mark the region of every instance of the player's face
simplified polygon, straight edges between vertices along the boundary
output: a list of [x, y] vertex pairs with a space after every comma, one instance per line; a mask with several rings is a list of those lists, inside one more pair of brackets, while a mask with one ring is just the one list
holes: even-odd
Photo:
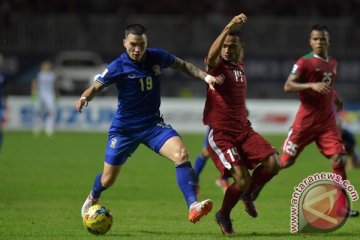
[[227, 61], [237, 63], [243, 57], [244, 51], [243, 45], [240, 42], [238, 38], [234, 36], [228, 35], [225, 39], [225, 40], [222, 47], [221, 54], [222, 58], [226, 60]]
[[322, 57], [327, 57], [327, 52], [330, 45], [329, 37], [329, 33], [326, 31], [319, 31], [313, 30], [310, 35], [310, 45], [314, 53]]
[[128, 34], [124, 40], [123, 41], [124, 46], [127, 52], [131, 59], [138, 62], [141, 61], [147, 47], [147, 36], [144, 34], [140, 35]]

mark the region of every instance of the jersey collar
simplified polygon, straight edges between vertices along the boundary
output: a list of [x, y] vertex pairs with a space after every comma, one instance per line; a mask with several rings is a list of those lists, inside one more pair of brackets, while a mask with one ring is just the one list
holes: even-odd
[[328, 62], [329, 61], [329, 57], [325, 59], [314, 53], [314, 57], [319, 59], [325, 62]]

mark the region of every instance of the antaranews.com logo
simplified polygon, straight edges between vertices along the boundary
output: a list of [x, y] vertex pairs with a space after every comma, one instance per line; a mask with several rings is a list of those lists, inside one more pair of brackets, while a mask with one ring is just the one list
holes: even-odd
[[341, 176], [334, 173], [324, 172], [320, 173], [316, 173], [307, 177], [295, 187], [291, 198], [290, 219], [290, 233], [305, 232], [329, 232], [337, 230], [344, 225], [348, 217], [348, 213], [351, 208], [351, 202], [359, 200], [359, 196], [353, 185], [352, 186], [348, 180], [343, 180]]

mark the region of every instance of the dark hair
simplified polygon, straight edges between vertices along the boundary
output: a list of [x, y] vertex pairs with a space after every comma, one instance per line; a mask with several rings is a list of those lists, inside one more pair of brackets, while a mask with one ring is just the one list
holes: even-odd
[[228, 35], [236, 37], [241, 44], [243, 42], [242, 37], [242, 35], [239, 27], [234, 27], [228, 34]]
[[328, 30], [327, 26], [318, 24], [314, 25], [313, 25], [311, 29], [311, 31], [324, 31], [328, 32], [329, 36], [330, 35], [329, 28]]
[[146, 34], [146, 28], [143, 26], [139, 24], [130, 24], [132, 25], [128, 25], [125, 29], [125, 38], [128, 34], [141, 35]]

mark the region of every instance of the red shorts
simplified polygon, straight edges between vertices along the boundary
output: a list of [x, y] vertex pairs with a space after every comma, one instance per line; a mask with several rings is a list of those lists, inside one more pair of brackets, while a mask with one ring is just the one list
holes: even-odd
[[210, 129], [208, 137], [208, 149], [210, 157], [223, 176], [231, 176], [230, 170], [233, 166], [244, 165], [249, 169], [253, 169], [258, 164], [272, 155], [277, 153], [274, 147], [260, 135], [251, 128], [250, 128], [240, 133], [226, 130]]
[[341, 138], [337, 129], [333, 129], [327, 130], [320, 132], [304, 132], [300, 130], [290, 129], [288, 136], [285, 141], [283, 145], [283, 154], [280, 159], [283, 166], [286, 162], [294, 162], [306, 146], [315, 141], [316, 144], [320, 152], [327, 158], [335, 154], [345, 154], [346, 152]]

